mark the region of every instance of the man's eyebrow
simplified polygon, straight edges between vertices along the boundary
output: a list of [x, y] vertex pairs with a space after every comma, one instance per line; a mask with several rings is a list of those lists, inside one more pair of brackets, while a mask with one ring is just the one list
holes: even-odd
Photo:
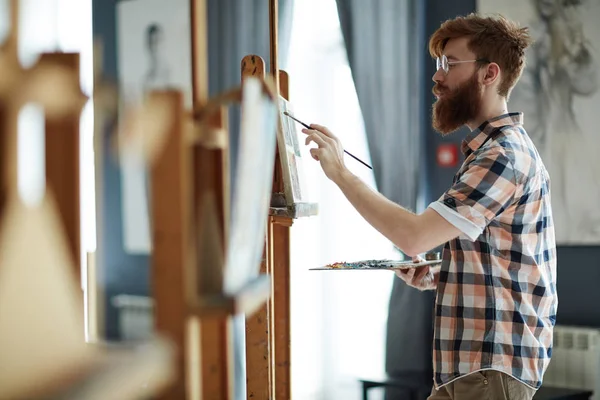
[[457, 60], [458, 58], [452, 55], [446, 55], [447, 59], [450, 60]]

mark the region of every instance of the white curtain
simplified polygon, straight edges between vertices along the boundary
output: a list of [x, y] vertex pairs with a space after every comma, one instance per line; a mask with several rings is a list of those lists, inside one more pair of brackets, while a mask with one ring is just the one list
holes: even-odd
[[[348, 202], [336, 186], [325, 177], [318, 164], [311, 159], [305, 147], [303, 165], [309, 185], [311, 200], [319, 204], [319, 216], [295, 221], [292, 230], [291, 310], [292, 320], [292, 394], [295, 399], [360, 399], [360, 393], [357, 378], [384, 374], [385, 333], [390, 290], [394, 275], [388, 271], [311, 271], [307, 269], [339, 261], [392, 258], [399, 257], [391, 243], [366, 223]], [[364, 127], [340, 29], [335, 0], [303, 0], [295, 2], [288, 71], [290, 75], [290, 97], [296, 117], [309, 123], [319, 123], [329, 127], [342, 141], [347, 150], [370, 164], [368, 148]], [[346, 158], [346, 165], [373, 188], [375, 184], [373, 172], [351, 158]]]

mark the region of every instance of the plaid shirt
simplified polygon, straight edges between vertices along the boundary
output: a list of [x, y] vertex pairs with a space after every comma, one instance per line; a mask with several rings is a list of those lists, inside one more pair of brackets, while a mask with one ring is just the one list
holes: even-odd
[[435, 313], [434, 364], [436, 388], [463, 376], [479, 370], [492, 369], [504, 372], [534, 388], [541, 387], [543, 374], [550, 360], [557, 304], [555, 239], [549, 189], [549, 176], [535, 147], [522, 126], [523, 113], [509, 113], [487, 121], [467, 136], [461, 146], [466, 158], [462, 166], [455, 176], [453, 186], [430, 206], [461, 230], [462, 234], [445, 245], [437, 292]]

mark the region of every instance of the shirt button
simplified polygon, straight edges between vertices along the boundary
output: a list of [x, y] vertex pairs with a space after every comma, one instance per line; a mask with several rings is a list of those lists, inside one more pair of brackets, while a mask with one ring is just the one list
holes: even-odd
[[486, 379], [483, 380], [484, 385], [488, 385], [488, 380]]

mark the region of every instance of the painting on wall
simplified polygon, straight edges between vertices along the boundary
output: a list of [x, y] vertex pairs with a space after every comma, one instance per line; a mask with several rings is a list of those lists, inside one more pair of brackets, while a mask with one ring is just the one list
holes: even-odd
[[508, 105], [510, 111], [522, 111], [524, 115], [524, 126], [539, 151], [551, 177], [551, 196], [557, 244], [566, 245], [600, 245], [600, 208], [597, 203], [600, 198], [600, 158], [597, 153], [600, 148], [600, 135], [597, 125], [597, 115], [600, 108], [599, 70], [600, 52], [600, 26], [597, 22], [597, 17], [600, 13], [600, 0], [478, 0], [477, 7], [479, 14], [499, 13], [529, 28], [534, 42], [527, 51], [527, 63], [521, 79], [511, 94]]
[[[183, 90], [187, 107], [191, 106], [192, 98], [192, 78], [190, 12], [190, 0], [128, 0], [119, 2], [117, 6], [117, 38], [119, 81], [122, 104], [130, 106], [140, 104], [151, 90], [174, 89]], [[123, 242], [124, 250], [130, 254], [149, 254], [151, 250], [151, 237], [150, 233], [148, 171], [143, 155], [132, 146], [122, 143], [120, 155], [122, 221]]]

